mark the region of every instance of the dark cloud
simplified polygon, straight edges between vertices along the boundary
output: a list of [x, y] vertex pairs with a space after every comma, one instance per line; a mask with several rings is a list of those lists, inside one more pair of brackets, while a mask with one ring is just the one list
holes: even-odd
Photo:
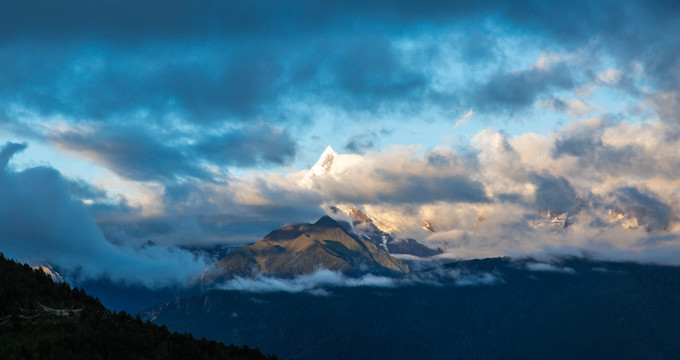
[[651, 234], [642, 241], [646, 244], [655, 245], [660, 244], [677, 242], [680, 238], [680, 235], [671, 233], [667, 233], [663, 234]]
[[[94, 3], [82, 0], [73, 1], [63, 4], [45, 4], [37, 0], [5, 4], [0, 21], [0, 33], [13, 37], [23, 35], [51, 37], [83, 35], [83, 32], [118, 41], [130, 41], [140, 36], [161, 38], [184, 37], [200, 37], [215, 33], [237, 35], [268, 34], [272, 37], [319, 30], [330, 27], [348, 26], [346, 21], [351, 18], [361, 23], [371, 20], [390, 27], [406, 26], [423, 22], [435, 24], [449, 23], [453, 17], [460, 19], [492, 15], [498, 15], [517, 26], [545, 32], [564, 41], [592, 36], [593, 31], [614, 35], [617, 28], [620, 37], [631, 37], [640, 25], [651, 25], [657, 17], [661, 26], [666, 25], [679, 10], [671, 1], [631, 1], [624, 7], [618, 7], [615, 1], [603, 1], [596, 3], [585, 1], [575, 1], [565, 4], [559, 2], [525, 1], [510, 4], [500, 0], [428, 1], [377, 1], [369, 3], [357, 0], [338, 2], [301, 0], [282, 4], [262, 4], [238, 0], [226, 3], [214, 0], [197, 3], [186, 0], [175, 0], [168, 2], [146, 2], [142, 4], [127, 0], [119, 1], [105, 0]], [[641, 23], [622, 26], [630, 15], [637, 15], [642, 18]]]
[[494, 38], [482, 32], [477, 32], [465, 38], [460, 47], [461, 55], [464, 61], [468, 64], [475, 64], [479, 63], [486, 64], [495, 60], [497, 60], [498, 44]]
[[[314, 222], [324, 214], [321, 205], [324, 201], [316, 194], [305, 191], [294, 191], [280, 188], [257, 179], [248, 178], [248, 186], [255, 186], [259, 194], [267, 201], [263, 204], [248, 204], [240, 203], [234, 199], [234, 190], [224, 184], [207, 185], [199, 180], [190, 180], [178, 183], [166, 184], [162, 199], [163, 213], [153, 217], [114, 219], [99, 222], [107, 237], [118, 239], [136, 244], [142, 244], [150, 241], [160, 244], [211, 244], [224, 243], [243, 244], [259, 240], [270, 231], [290, 223]], [[237, 180], [230, 185], [238, 187]]]
[[151, 180], [164, 181], [173, 181], [178, 177], [196, 177], [209, 179], [210, 175], [198, 165], [196, 161], [183, 152], [179, 144], [174, 146], [164, 143], [147, 129], [135, 127], [124, 127], [104, 126], [90, 131], [83, 131], [69, 130], [51, 135], [51, 141], [59, 146], [95, 159], [120, 175], [134, 180], [147, 181]]
[[207, 123], [250, 116], [259, 105], [272, 99], [277, 89], [276, 84], [281, 75], [281, 68], [276, 55], [264, 46], [253, 44], [236, 44], [231, 48], [217, 42], [202, 42], [196, 45], [163, 43], [151, 43], [141, 48], [113, 48], [105, 43], [68, 44], [62, 48], [51, 44], [25, 44], [21, 42], [0, 46], [0, 64], [8, 71], [0, 75], [0, 96], [7, 102], [14, 103], [47, 116], [61, 115], [80, 120], [134, 119], [147, 122], [180, 116], [192, 122]]
[[[457, 151], [454, 151], [446, 149], [437, 149], [426, 154], [424, 158], [428, 166], [432, 167], [432, 168], [441, 170], [448, 169], [466, 169], [469, 171], [474, 172], [478, 171], [479, 167], [478, 159], [476, 153], [467, 148], [462, 148]], [[505, 145], [509, 146], [509, 144], [505, 141]]]
[[548, 173], [537, 174], [533, 172], [530, 176], [530, 181], [536, 186], [535, 195], [535, 203], [539, 211], [550, 211], [554, 214], [558, 214], [566, 212], [573, 213], [577, 211], [579, 203], [576, 192], [567, 179], [563, 177], [555, 177]]
[[[219, 167], [232, 166], [243, 167], [272, 164], [283, 165], [294, 159], [297, 144], [290, 134], [284, 130], [262, 124], [252, 126], [245, 126], [231, 129], [219, 135], [206, 135], [181, 132], [175, 129], [165, 129], [156, 127], [99, 125], [88, 128], [67, 130], [51, 134], [50, 141], [66, 150], [82, 154], [100, 163], [122, 176], [133, 180], [171, 183], [181, 179], [194, 178], [209, 181], [215, 176], [200, 165], [204, 161]], [[194, 136], [194, 143], [187, 143], [186, 138]]]
[[382, 171], [378, 170], [368, 179], [360, 184], [349, 179], [346, 183], [340, 179], [333, 179], [327, 178], [316, 183], [325, 199], [331, 199], [336, 202], [343, 202], [359, 204], [364, 203], [380, 203], [396, 205], [409, 204], [424, 204], [441, 201], [447, 202], [485, 203], [490, 201], [486, 194], [483, 184], [470, 178], [466, 175], [436, 176], [438, 177], [412, 175]]
[[106, 199], [107, 197], [106, 191], [105, 191], [90, 184], [83, 180], [78, 179], [74, 180], [66, 180], [69, 188], [69, 193], [76, 198], [82, 200], [96, 200], [101, 201]]
[[572, 131], [567, 131], [555, 141], [555, 146], [552, 152], [552, 156], [555, 158], [565, 155], [570, 155], [578, 157], [592, 157], [597, 150], [603, 147], [602, 135], [606, 126], [602, 123], [592, 125], [581, 126]]
[[[69, 182], [57, 171], [48, 167], [34, 167], [17, 172], [4, 168], [0, 170], [0, 250], [7, 256], [23, 262], [46, 262], [54, 266], [70, 280], [88, 279], [106, 277], [113, 280], [155, 286], [188, 281], [202, 271], [206, 261], [173, 247], [151, 247], [140, 249], [116, 246], [106, 240], [83, 204], [71, 195]], [[7, 142], [0, 152], [6, 156], [26, 147]]]
[[405, 57], [394, 44], [427, 28], [430, 34], [445, 33], [454, 24], [464, 40], [458, 45], [463, 61], [472, 64], [499, 60], [498, 42], [486, 27], [529, 38], [542, 48], [573, 49], [600, 39], [592, 52], [603, 50], [613, 57], [620, 68], [629, 69], [636, 61], [644, 65], [652, 82], [664, 89], [676, 75], [677, 42], [672, 37], [680, 27], [677, 6], [670, 2], [632, 1], [623, 6], [613, 1], [592, 2], [586, 1], [562, 2], [524, 1], [512, 4], [502, 1], [383, 1], [367, 3], [361, 1], [323, 2], [303, 0], [282, 4], [260, 4], [249, 1], [204, 1], [197, 3], [184, 0], [138, 2], [105, 0], [94, 2], [80, 0], [51, 4], [30, 0], [4, 4], [0, 16], [0, 68], [0, 101], [45, 115], [63, 115], [75, 120], [133, 119], [147, 121], [163, 121], [180, 117], [185, 121], [201, 123], [242, 122], [266, 115], [268, 122], [300, 121], [298, 116], [287, 116], [280, 106], [289, 99], [312, 99], [348, 110], [380, 111], [396, 108], [416, 114], [429, 105], [451, 107], [451, 92], [462, 98], [456, 100], [477, 110], [517, 112], [557, 90], [570, 89], [579, 82], [573, 79], [587, 75], [559, 62], [546, 69], [509, 70], [502, 61], [496, 61], [501, 67], [488, 79], [482, 79], [478, 87], [468, 92], [459, 89], [435, 90], [430, 76], [423, 71], [444, 55], [428, 56], [438, 44]]
[[344, 148], [348, 151], [352, 153], [363, 154], [369, 150], [377, 150], [379, 147], [381, 137], [386, 137], [392, 134], [394, 131], [393, 129], [383, 128], [378, 131], [369, 131], [353, 135], [347, 141]]
[[278, 22], [276, 15], [280, 12], [285, 13], [285, 7], [274, 4], [263, 6], [243, 1], [235, 1], [226, 3], [218, 1], [206, 1], [199, 4], [184, 0], [175, 0], [168, 2], [158, 2], [152, 1], [141, 4], [133, 1], [113, 1], [105, 0], [95, 4], [88, 1], [77, 0], [61, 4], [46, 4], [39, 1], [29, 1], [17, 3], [5, 4], [0, 20], [0, 32], [6, 37], [16, 37], [27, 36], [52, 38], [65, 37], [99, 37], [119, 42], [132, 41], [136, 38], [202, 37], [216, 32], [229, 33], [250, 33], [263, 30]]
[[256, 126], [233, 129], [221, 135], [204, 138], [196, 147], [202, 157], [220, 165], [250, 166], [266, 164], [272, 164], [285, 165], [295, 158], [297, 144], [290, 133], [284, 130], [260, 124]]
[[1, 152], [0, 150], [0, 170], [2, 170], [8, 165], [9, 161], [15, 154], [24, 150], [27, 148], [27, 144], [23, 143], [19, 143], [7, 142], [3, 147]]
[[149, 1], [142, 4], [127, 0], [119, 1], [105, 0], [94, 3], [78, 0], [62, 4], [47, 4], [34, 0], [6, 5], [0, 19], [0, 33], [7, 37], [15, 37], [28, 35], [38, 37], [99, 37], [121, 42], [150, 38], [201, 38], [212, 34], [250, 36], [256, 35], [281, 36], [346, 26], [349, 19], [362, 22], [373, 21], [392, 27], [407, 25], [423, 21], [432, 22], [448, 22], [451, 16], [466, 16], [510, 7], [499, 1], [461, 1], [453, 3], [445, 1], [380, 1], [368, 4], [357, 0], [341, 2], [322, 2], [306, 0], [294, 1], [287, 4], [261, 4], [240, 0], [225, 2], [214, 0], [197, 3], [186, 0], [175, 0], [168, 2]]
[[402, 62], [402, 58], [390, 44], [388, 39], [380, 38], [361, 38], [356, 41], [339, 49], [332, 65], [337, 84], [347, 93], [358, 97], [357, 101], [366, 101], [373, 102], [377, 99], [407, 97], [411, 95], [416, 96], [415, 92], [423, 90], [427, 82], [423, 74], [419, 73]]
[[98, 224], [103, 220], [126, 218], [134, 216], [139, 216], [141, 212], [141, 206], [133, 206], [128, 203], [127, 199], [120, 197], [112, 201], [108, 199], [103, 201], [97, 201], [85, 205], [89, 213]]
[[565, 63], [552, 64], [547, 68], [536, 68], [515, 72], [497, 72], [484, 84], [474, 91], [471, 96], [471, 106], [482, 111], [508, 111], [512, 113], [530, 106], [543, 94], [553, 91], [573, 88], [576, 84], [572, 77], [569, 67]]
[[483, 184], [477, 181], [471, 179], [465, 175], [450, 176], [433, 178], [416, 176], [405, 176], [401, 175], [399, 179], [392, 179], [397, 186], [396, 192], [379, 194], [379, 197], [382, 201], [392, 203], [428, 203], [440, 201], [478, 203], [483, 203], [489, 201]]
[[607, 121], [603, 121], [592, 124], [581, 124], [582, 126], [574, 127], [561, 133], [556, 140], [552, 153], [553, 158], [559, 158], [567, 155], [577, 157], [580, 165], [585, 169], [590, 169], [594, 172], [618, 176], [629, 174], [643, 177], [656, 176], [660, 175], [670, 177], [675, 176], [674, 172], [659, 171], [654, 157], [650, 157], [642, 146], [635, 144], [610, 145], [603, 142], [603, 132], [613, 124]]
[[680, 92], [677, 87], [680, 82], [680, 42], [676, 42], [665, 46], [656, 53], [648, 58], [645, 68], [648, 73], [656, 80], [660, 88], [660, 92], [650, 96], [651, 100], [662, 120], [672, 124], [676, 125], [673, 135], [678, 136], [678, 130], [677, 125], [680, 125]]
[[371, 132], [369, 133], [358, 134], [349, 138], [347, 144], [345, 145], [345, 149], [352, 153], [364, 154], [367, 150], [376, 149], [377, 147], [377, 134]]
[[68, 187], [68, 191], [74, 200], [83, 202], [90, 215], [98, 222], [105, 219], [114, 219], [125, 218], [130, 216], [137, 215], [141, 212], [141, 208], [129, 205], [127, 199], [121, 196], [114, 198], [110, 197], [105, 190], [96, 187], [83, 180], [64, 179]]

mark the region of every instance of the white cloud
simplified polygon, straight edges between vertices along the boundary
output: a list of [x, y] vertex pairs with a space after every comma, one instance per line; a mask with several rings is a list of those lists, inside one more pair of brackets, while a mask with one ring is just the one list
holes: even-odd
[[598, 75], [598, 80], [603, 83], [611, 86], [615, 85], [621, 80], [622, 76], [622, 72], [619, 70], [614, 68], [610, 68], [602, 72]]
[[453, 280], [453, 285], [460, 286], [476, 286], [493, 285], [503, 281], [496, 275], [486, 272], [474, 273], [462, 271], [458, 269], [450, 269], [438, 268], [422, 274], [413, 274], [405, 277], [393, 278], [368, 274], [358, 278], [347, 277], [340, 272], [320, 268], [313, 273], [290, 278], [280, 278], [265, 276], [259, 276], [252, 278], [235, 277], [216, 286], [218, 289], [244, 291], [257, 293], [280, 292], [297, 293], [304, 292], [313, 295], [329, 295], [327, 289], [338, 287], [364, 287], [391, 288], [399, 286], [408, 286], [418, 284], [423, 285], [440, 286]]
[[[648, 256], [659, 244], [647, 240], [651, 234], [678, 234], [680, 230], [680, 152], [680, 139], [665, 135], [666, 124], [658, 121], [641, 124], [606, 121], [600, 118], [591, 118], [570, 124], [557, 132], [543, 135], [531, 133], [510, 137], [492, 129], [481, 130], [472, 140], [473, 152], [464, 154], [441, 147], [426, 153], [416, 147], [393, 147], [383, 152], [351, 157], [342, 168], [316, 178], [311, 189], [298, 188], [292, 177], [258, 177], [259, 189], [283, 189], [290, 195], [264, 194], [269, 198], [296, 202], [292, 194], [308, 194], [309, 205], [318, 200], [322, 204], [350, 204], [359, 206], [383, 229], [403, 237], [413, 237], [447, 250], [443, 257], [469, 258], [510, 255], [521, 256], [552, 251], [559, 252], [573, 249], [605, 255], [622, 252], [641, 261], [653, 258], [668, 263], [669, 257]], [[478, 186], [485, 199], [451, 196], [461, 189], [446, 182], [426, 184], [433, 179], [449, 179], [462, 176]], [[531, 227], [551, 210], [568, 212], [567, 228]], [[662, 243], [665, 248], [680, 248], [680, 241], [673, 238]], [[438, 232], [432, 234], [422, 228], [425, 221]], [[241, 184], [252, 186], [245, 178]], [[339, 159], [349, 156], [340, 154]]]
[[462, 125], [466, 124], [469, 120], [471, 118], [475, 115], [475, 113], [473, 109], [471, 108], [455, 122], [454, 127], [455, 128], [461, 125]]
[[556, 272], [570, 274], [576, 274], [576, 272], [573, 268], [567, 267], [561, 267], [550, 264], [544, 263], [526, 263], [526, 268], [531, 271], [540, 272]]
[[234, 290], [254, 292], [309, 292], [313, 294], [318, 294], [313, 291], [323, 287], [356, 287], [360, 286], [381, 287], [396, 287], [396, 279], [368, 274], [358, 278], [345, 277], [342, 273], [325, 269], [319, 269], [313, 273], [305, 275], [301, 275], [291, 279], [260, 276], [253, 278], [246, 278], [236, 277], [225, 282], [216, 287], [226, 290]]

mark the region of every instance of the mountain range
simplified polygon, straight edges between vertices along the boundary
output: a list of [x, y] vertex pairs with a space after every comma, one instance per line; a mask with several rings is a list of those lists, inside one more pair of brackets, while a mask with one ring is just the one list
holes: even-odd
[[261, 240], [251, 245], [244, 246], [228, 254], [214, 264], [204, 273], [203, 280], [217, 280], [237, 276], [246, 276], [267, 275], [285, 277], [312, 273], [320, 268], [339, 271], [351, 275], [358, 275], [368, 273], [382, 275], [395, 275], [409, 272], [408, 266], [371, 242], [352, 235], [346, 231], [340, 223], [328, 216], [324, 216], [312, 224], [290, 225], [271, 232]]
[[[531, 259], [517, 260], [493, 258], [484, 260], [459, 261], [403, 275], [390, 281], [374, 282], [351, 286], [325, 283], [299, 291], [283, 291], [279, 285], [286, 280], [273, 283], [263, 282], [249, 290], [213, 290], [197, 296], [176, 299], [156, 306], [141, 313], [142, 318], [178, 331], [183, 331], [228, 343], [254, 345], [264, 351], [299, 360], [316, 359], [574, 359], [673, 359], [680, 353], [680, 268], [568, 258], [546, 263]], [[261, 286], [277, 285], [267, 292]], [[290, 283], [297, 286], [308, 279]]]

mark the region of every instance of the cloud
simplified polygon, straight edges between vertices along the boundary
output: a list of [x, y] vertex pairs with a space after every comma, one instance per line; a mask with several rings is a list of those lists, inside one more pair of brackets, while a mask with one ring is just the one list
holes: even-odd
[[[121, 177], [102, 184], [80, 184], [31, 165], [17, 174], [63, 183], [85, 215], [94, 218], [106, 238], [121, 244], [255, 241], [284, 223], [311, 221], [322, 214], [322, 205], [346, 202], [361, 206], [383, 227], [446, 247], [452, 257], [497, 255], [574, 247], [618, 251], [645, 259], [646, 253], [679, 245], [674, 237], [649, 242], [650, 236], [679, 233], [678, 152], [680, 101], [677, 33], [680, 29], [678, 7], [666, 1], [538, 2], [509, 3], [501, 1], [339, 2], [297, 1], [283, 5], [236, 1], [173, 2], [77, 1], [56, 5], [29, 0], [8, 4], [0, 16], [0, 129], [3, 135], [42, 144], [50, 151], [84, 159]], [[299, 185], [305, 171], [289, 173], [307, 160], [308, 139], [342, 143], [350, 154], [340, 155], [337, 173], [319, 177], [311, 188]], [[569, 211], [569, 228], [561, 230], [527, 224], [544, 221], [538, 211]], [[491, 126], [473, 136], [458, 127], [454, 134], [436, 133], [441, 125], [461, 124], [472, 117]], [[396, 129], [390, 139], [421, 146], [382, 146], [376, 129]], [[0, 166], [25, 146], [11, 143], [0, 154]], [[512, 129], [524, 128], [540, 123], [539, 133], [518, 134]], [[434, 235], [421, 231], [424, 220], [439, 230]], [[347, 133], [356, 123], [367, 124], [368, 131]], [[455, 136], [472, 137], [470, 143], [448, 142]], [[120, 188], [140, 190], [125, 195]], [[575, 122], [567, 117], [592, 117]]]
[[[466, 173], [464, 160], [457, 158], [446, 158], [446, 155], [439, 153], [432, 154], [427, 160], [417, 159], [405, 148], [395, 148], [393, 153], [384, 153], [375, 157], [351, 155], [341, 155], [336, 158], [331, 172], [314, 178], [313, 189], [328, 201], [341, 202], [386, 203], [395, 205], [404, 204], [418, 204], [436, 201], [477, 202], [487, 202], [488, 200], [483, 184]], [[353, 181], [358, 175], [362, 178], [361, 183]]]
[[594, 157], [594, 152], [603, 146], [602, 134], [606, 125], [603, 121], [593, 121], [593, 122], [579, 124], [582, 126], [574, 126], [572, 131], [565, 131], [563, 136], [556, 140], [553, 152], [553, 156], [558, 157], [564, 155], [571, 155], [585, 159]]
[[332, 64], [338, 85], [349, 94], [353, 94], [371, 102], [386, 97], [395, 97], [408, 96], [419, 90], [423, 89], [426, 84], [426, 78], [415, 69], [409, 67], [401, 61], [400, 55], [390, 44], [388, 39], [380, 38], [363, 38], [344, 47], [337, 57], [336, 61]]
[[[121, 126], [102, 124], [93, 124], [53, 132], [48, 136], [51, 142], [67, 151], [81, 155], [112, 170], [120, 176], [137, 181], [157, 181], [163, 183], [173, 183], [179, 179], [193, 178], [209, 181], [224, 175], [220, 171], [228, 166], [249, 167], [271, 164], [286, 164], [294, 158], [296, 151], [296, 142], [286, 130], [262, 124], [232, 128], [214, 135], [205, 135], [144, 126]], [[219, 171], [210, 171], [203, 163], [213, 165]]]
[[484, 84], [475, 90], [471, 96], [471, 107], [484, 111], [491, 111], [506, 110], [512, 113], [530, 106], [544, 93], [555, 90], [571, 89], [576, 85], [568, 65], [562, 62], [541, 65], [539, 58], [539, 64], [531, 68], [519, 71], [497, 72]]
[[377, 148], [377, 134], [372, 132], [368, 132], [370, 133], [365, 133], [354, 135], [348, 139], [345, 149], [352, 153], [357, 153], [362, 154], [369, 150], [373, 150]]
[[471, 108], [455, 122], [454, 127], [454, 128], [467, 123], [471, 117], [475, 115], [475, 113], [473, 109]]
[[163, 143], [147, 129], [134, 127], [98, 126], [92, 129], [73, 129], [60, 132], [52, 135], [50, 140], [55, 144], [68, 150], [92, 158], [95, 162], [99, 162], [124, 177], [135, 180], [144, 181], [154, 180], [165, 181], [170, 181], [182, 176], [188, 177], [209, 178], [209, 174], [178, 147]]
[[391, 278], [372, 275], [371, 274], [365, 275], [359, 278], [349, 278], [338, 272], [325, 269], [319, 269], [313, 273], [306, 275], [302, 275], [291, 279], [287, 279], [259, 276], [255, 278], [243, 278], [237, 277], [219, 285], [218, 288], [225, 290], [234, 290], [254, 292], [311, 292], [319, 288], [328, 287], [355, 287], [359, 286], [382, 287], [396, 287], [395, 280]]
[[0, 152], [0, 170], [4, 170], [7, 166], [10, 160], [15, 154], [24, 150], [27, 148], [27, 144], [23, 143], [24, 144], [17, 143], [7, 142]]
[[454, 286], [474, 286], [493, 285], [502, 281], [498, 276], [486, 272], [478, 273], [463, 272], [457, 269], [448, 270], [439, 268], [433, 271], [399, 278], [386, 277], [369, 274], [356, 278], [344, 276], [341, 272], [324, 269], [319, 269], [312, 273], [291, 278], [279, 278], [263, 276], [258, 276], [254, 278], [246, 278], [236, 277], [216, 286], [218, 289], [243, 291], [257, 293], [280, 292], [297, 293], [304, 292], [313, 295], [321, 295], [325, 296], [329, 294], [328, 289], [339, 287], [365, 287], [390, 288], [417, 285], [443, 286], [445, 282], [452, 280]]
[[[446, 257], [471, 258], [506, 255], [517, 256], [550, 251], [560, 253], [570, 248], [601, 253], [628, 251], [643, 260], [658, 247], [678, 247], [677, 237], [671, 236], [660, 242], [648, 241], [650, 234], [678, 233], [680, 208], [674, 205], [679, 196], [674, 190], [679, 182], [671, 174], [677, 160], [677, 140], [655, 141], [663, 126], [660, 122], [643, 125], [597, 121], [586, 121], [571, 124], [554, 133], [545, 135], [527, 134], [509, 137], [490, 130], [483, 130], [475, 139], [476, 152], [462, 154], [444, 147], [422, 154], [415, 148], [396, 148], [366, 155], [338, 155], [329, 174], [315, 177], [313, 186], [307, 189], [299, 183], [302, 174], [277, 179], [257, 178], [262, 182], [244, 186], [251, 189], [261, 188], [265, 184], [279, 195], [301, 193], [317, 194], [308, 201], [334, 205], [346, 203], [358, 206], [382, 228], [401, 237], [414, 237], [447, 250]], [[553, 217], [566, 211], [568, 227], [563, 228], [546, 215], [547, 210]], [[433, 234], [422, 229], [425, 222], [438, 231]], [[266, 203], [271, 193], [258, 191]], [[627, 168], [628, 164], [640, 163], [640, 167]], [[286, 200], [295, 201], [293, 196], [283, 195]], [[614, 154], [628, 156], [619, 160]], [[361, 184], [351, 179], [362, 178]]]
[[614, 213], [617, 216], [629, 217], [632, 222], [630, 226], [642, 226], [648, 231], [663, 230], [667, 230], [673, 220], [677, 220], [677, 214], [673, 214], [672, 207], [661, 201], [655, 194], [648, 191], [641, 191], [635, 187], [623, 187], [615, 190], [612, 194], [614, 198], [612, 205]]
[[539, 175], [534, 173], [530, 175], [530, 180], [536, 187], [534, 193], [536, 205], [540, 211], [550, 211], [557, 214], [567, 212], [575, 213], [579, 204], [575, 190], [564, 177], [556, 178], [547, 173]]
[[[255, 231], [249, 234], [251, 241], [259, 240], [267, 231], [289, 222], [313, 222], [320, 214], [315, 211], [323, 206], [347, 204], [360, 207], [378, 226], [398, 237], [424, 239], [430, 246], [439, 246], [447, 250], [446, 257], [467, 258], [508, 255], [512, 256], [574, 248], [597, 252], [633, 250], [641, 256], [659, 246], [672, 247], [680, 245], [673, 236], [662, 242], [647, 241], [649, 234], [678, 233], [680, 207], [675, 206], [677, 180], [671, 171], [678, 159], [674, 140], [654, 141], [663, 127], [661, 122], [644, 125], [589, 120], [571, 124], [554, 133], [545, 135], [527, 134], [512, 137], [487, 129], [475, 136], [474, 151], [460, 152], [443, 146], [424, 153], [417, 147], [394, 147], [364, 155], [341, 154], [336, 157], [329, 173], [315, 176], [309, 185], [303, 181], [306, 171], [286, 175], [262, 174], [234, 178], [225, 186], [204, 187], [200, 196], [196, 197], [196, 186], [187, 186], [187, 194], [174, 196], [170, 202], [184, 208], [202, 209], [206, 212], [218, 212], [223, 208], [238, 209], [215, 219], [239, 218], [235, 213], [251, 213], [271, 220], [270, 227], [257, 236]], [[568, 228], [561, 228], [547, 214], [554, 217], [566, 211]], [[425, 222], [438, 231], [434, 233], [422, 230]], [[641, 168], [626, 168], [632, 162], [641, 164]], [[628, 154], [626, 159], [617, 159], [613, 154]], [[210, 228], [206, 221], [200, 226]]]
[[548, 106], [553, 109], [559, 111], [564, 112], [571, 117], [576, 118], [580, 118], [585, 116], [592, 110], [592, 106], [588, 103], [580, 99], [570, 99], [554, 98], [547, 101]]
[[576, 274], [575, 270], [570, 267], [559, 267], [551, 264], [543, 263], [527, 263], [526, 268], [531, 271], [540, 272], [554, 272], [570, 274]]
[[[670, 94], [677, 48], [671, 35], [679, 28], [675, 8], [664, 2], [631, 1], [624, 6], [612, 1], [598, 2], [576, 1], [569, 4], [528, 2], [510, 5], [501, 1], [461, 1], [449, 5], [439, 1], [362, 3], [297, 1], [290, 4], [265, 6], [245, 1], [206, 1], [196, 4], [184, 0], [174, 1], [172, 6], [154, 0], [141, 5], [128, 1], [73, 1], [55, 8], [32, 0], [7, 6], [0, 20], [0, 64], [5, 71], [0, 77], [0, 97], [5, 104], [45, 116], [61, 116], [72, 120], [127, 121], [131, 119], [165, 123], [179, 119], [194, 124], [238, 124], [259, 119], [279, 125], [314, 115], [290, 110], [312, 103], [330, 107], [334, 112], [380, 114], [395, 112], [416, 115], [437, 106], [448, 116], [453, 102], [481, 112], [518, 112], [541, 98], [556, 98], [554, 92], [571, 89], [585, 78], [600, 78], [608, 86], [624, 86], [608, 68], [628, 69], [639, 63], [655, 87]], [[516, 67], [516, 47], [528, 52], [551, 50], [563, 53], [577, 52], [588, 47], [589, 59], [580, 62], [554, 61], [546, 66]], [[458, 66], [493, 69], [474, 72], [468, 81], [450, 77]], [[611, 59], [615, 66], [599, 66], [601, 58]], [[447, 50], [455, 38], [455, 57]]]
[[[5, 167], [0, 173], [0, 249], [8, 257], [27, 262], [46, 262], [58, 268], [62, 275], [73, 281], [105, 277], [115, 281], [154, 286], [185, 284], [201, 272], [206, 264], [205, 260], [178, 248], [154, 246], [142, 248], [119, 247], [107, 241], [83, 204], [75, 199], [70, 193], [69, 184], [58, 171], [48, 167], [35, 167], [16, 172]], [[26, 146], [8, 142], [0, 152], [6, 159]]]
[[261, 124], [254, 126], [230, 130], [222, 134], [205, 138], [196, 147], [203, 158], [211, 160], [215, 164], [225, 165], [250, 166], [264, 164], [276, 164], [283, 165], [289, 163], [294, 157], [296, 153], [296, 142], [288, 132], [279, 128]]

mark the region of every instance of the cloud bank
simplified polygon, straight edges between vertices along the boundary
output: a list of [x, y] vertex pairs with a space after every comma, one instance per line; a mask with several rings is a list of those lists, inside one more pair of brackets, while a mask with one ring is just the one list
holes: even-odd
[[36, 167], [18, 171], [12, 170], [7, 161], [15, 154], [25, 149], [26, 144], [6, 143], [0, 151], [0, 247], [5, 256], [24, 262], [35, 263], [46, 262], [58, 268], [61, 274], [71, 282], [96, 278], [107, 278], [116, 282], [145, 285], [152, 287], [187, 283], [204, 268], [207, 260], [175, 247], [148, 246], [141, 248], [117, 246], [107, 241], [83, 204], [72, 196], [68, 181], [56, 170], [46, 167]]
[[234, 290], [258, 293], [279, 292], [297, 293], [304, 292], [312, 295], [323, 296], [329, 295], [328, 289], [339, 287], [361, 287], [392, 288], [402, 286], [422, 285], [439, 286], [443, 285], [442, 281], [452, 282], [457, 286], [469, 286], [492, 285], [503, 281], [496, 275], [485, 272], [477, 274], [465, 272], [456, 269], [450, 270], [439, 269], [436, 271], [423, 274], [415, 274], [399, 278], [379, 276], [368, 274], [358, 278], [347, 277], [340, 272], [326, 269], [319, 269], [313, 273], [292, 278], [280, 278], [264, 276], [258, 276], [254, 278], [246, 278], [236, 277], [216, 286], [216, 288], [224, 290]]
[[442, 147], [426, 152], [414, 147], [393, 147], [382, 152], [363, 155], [338, 155], [329, 173], [312, 177], [313, 183], [304, 181], [305, 171], [282, 177], [259, 176], [236, 179], [229, 185], [245, 189], [265, 203], [294, 202], [297, 194], [306, 193], [308, 198], [329, 205], [344, 204], [358, 206], [383, 229], [403, 237], [414, 237], [448, 250], [446, 256], [461, 258], [504, 256], [519, 256], [553, 251], [557, 253], [590, 252], [602, 258], [622, 258], [678, 265], [678, 260], [661, 254], [673, 252], [680, 248], [677, 236], [680, 232], [680, 194], [678, 190], [678, 138], [658, 137], [666, 125], [659, 121], [644, 124], [620, 123], [594, 118], [570, 124], [554, 134], [542, 135], [530, 133], [511, 137], [490, 129], [477, 133], [471, 147], [463, 151]]

